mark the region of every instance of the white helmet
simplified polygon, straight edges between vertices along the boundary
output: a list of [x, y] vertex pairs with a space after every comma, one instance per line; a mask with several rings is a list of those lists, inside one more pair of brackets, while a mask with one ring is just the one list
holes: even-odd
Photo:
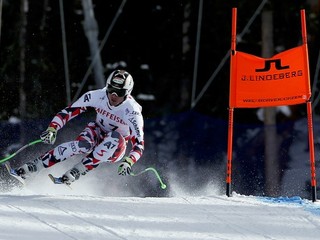
[[109, 76], [106, 83], [106, 91], [109, 93], [115, 93], [117, 96], [122, 97], [126, 96], [130, 94], [133, 88], [134, 84], [132, 76], [126, 71], [124, 70], [114, 70]]

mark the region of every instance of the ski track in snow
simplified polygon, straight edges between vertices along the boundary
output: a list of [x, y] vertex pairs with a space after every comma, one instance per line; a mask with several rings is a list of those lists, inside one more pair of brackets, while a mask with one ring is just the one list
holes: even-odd
[[88, 239], [97, 240], [101, 239], [128, 240], [161, 240], [165, 239], [184, 240], [241, 240], [246, 239], [253, 240], [282, 240], [293, 239], [298, 240], [319, 239], [320, 233], [320, 204], [296, 197], [288, 198], [269, 198], [237, 195], [235, 192], [231, 198], [217, 195], [193, 197], [189, 196], [182, 196], [163, 198], [115, 197], [76, 195], [25, 194], [21, 193], [0, 194], [0, 239], [43, 239], [65, 240], [72, 239]]

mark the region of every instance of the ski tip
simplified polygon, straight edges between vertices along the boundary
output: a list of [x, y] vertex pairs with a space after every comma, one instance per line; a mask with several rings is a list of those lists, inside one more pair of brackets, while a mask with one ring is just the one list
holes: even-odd
[[9, 173], [11, 169], [11, 166], [9, 162], [6, 162], [2, 164], [5, 166]]
[[55, 183], [55, 179], [52, 174], [48, 174], [48, 176], [53, 183]]
[[10, 172], [10, 167], [11, 169], [9, 162], [7, 162], [3, 163], [3, 164], [8, 172]]

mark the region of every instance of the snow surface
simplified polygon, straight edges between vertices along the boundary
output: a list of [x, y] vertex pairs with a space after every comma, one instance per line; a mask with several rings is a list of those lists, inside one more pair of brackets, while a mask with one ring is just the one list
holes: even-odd
[[[38, 239], [45, 240], [49, 239], [60, 240], [76, 239], [91, 240], [107, 239], [144, 240], [248, 240], [313, 240], [320, 239], [320, 200], [314, 203], [302, 198], [310, 195], [304, 185], [310, 179], [308, 159], [306, 119], [296, 124], [295, 128], [300, 130], [291, 152], [293, 158], [284, 177], [284, 188], [287, 195], [275, 198], [267, 197], [246, 196], [234, 193], [232, 197], [225, 196], [225, 183], [220, 180], [210, 182], [204, 187], [195, 186], [192, 191], [185, 187], [185, 183], [195, 182], [194, 174], [190, 179], [182, 178], [180, 171], [175, 171], [165, 182], [168, 186], [165, 197], [145, 197], [145, 188], [162, 190], [152, 174], [146, 178], [147, 174], [136, 177], [129, 177], [118, 176], [116, 172], [117, 165], [104, 165], [72, 184], [72, 190], [63, 185], [53, 185], [47, 176], [48, 172], [59, 176], [80, 160], [75, 158], [40, 172], [37, 176], [30, 179], [24, 187], [19, 186], [16, 181], [8, 176], [1, 176], [6, 181], [0, 183], [0, 240], [31, 240]], [[315, 131], [319, 130], [320, 124], [315, 124]], [[31, 156], [40, 155], [34, 151]], [[7, 183], [16, 187], [8, 188]]]
[[102, 184], [97, 184], [98, 179], [92, 175], [73, 184], [71, 190], [66, 186], [52, 184], [44, 171], [28, 182], [23, 188], [19, 187], [14, 188], [9, 191], [0, 193], [0, 239], [29, 240], [40, 239], [65, 240], [70, 239], [97, 240], [101, 239], [152, 240], [161, 240], [165, 239], [176, 240], [205, 240], [209, 239], [224, 240], [241, 240], [245, 239], [254, 240], [280, 240], [293, 239], [297, 240], [320, 239], [320, 203], [302, 199], [298, 197], [284, 197], [274, 198], [245, 196], [234, 193], [231, 198], [217, 192], [214, 185], [208, 186], [207, 191], [203, 190], [203, 195], [199, 194], [191, 195], [182, 191], [177, 184], [171, 183], [171, 197], [145, 197], [133, 196], [129, 193], [117, 191], [117, 187], [110, 181], [108, 189], [102, 188]]

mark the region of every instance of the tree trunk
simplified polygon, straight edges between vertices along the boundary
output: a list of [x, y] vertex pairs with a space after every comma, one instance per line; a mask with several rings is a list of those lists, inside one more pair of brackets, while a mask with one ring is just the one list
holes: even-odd
[[26, 133], [24, 125], [24, 118], [25, 120], [27, 114], [26, 111], [26, 93], [24, 89], [25, 79], [25, 74], [26, 70], [25, 63], [25, 59], [26, 37], [27, 18], [28, 6], [28, 0], [21, 0], [20, 9], [20, 16], [21, 18], [19, 38], [20, 57], [19, 70], [20, 74], [19, 95], [20, 99], [19, 100], [19, 110], [21, 121], [21, 126], [20, 124], [21, 129], [20, 142], [21, 143], [23, 144], [26, 140], [25, 135]]
[[82, 0], [82, 4], [84, 12], [84, 30], [89, 42], [89, 44], [93, 65], [95, 80], [96, 84], [98, 88], [101, 88], [105, 86], [105, 80], [103, 74], [103, 68], [99, 49], [98, 36], [98, 27], [97, 23], [95, 19], [93, 8], [91, 0]]
[[1, 34], [2, 20], [2, 12], [3, 0], [0, 0], [0, 47], [1, 45]]
[[176, 100], [179, 102], [178, 106], [177, 106], [180, 111], [189, 107], [189, 101], [193, 99], [191, 99], [190, 90], [190, 78], [191, 70], [190, 72], [191, 67], [190, 62], [191, 56], [191, 36], [190, 38], [191, 30], [191, 23], [192, 9], [192, 5], [190, 0], [187, 0], [184, 5], [183, 10], [182, 34], [182, 69], [184, 69], [187, 71], [181, 71], [180, 90], [179, 99]]
[[[276, 127], [276, 108], [272, 107], [264, 108], [264, 120], [265, 142], [265, 159], [264, 157], [265, 165], [265, 193], [269, 196], [273, 196], [278, 194], [279, 180], [279, 169], [278, 150], [279, 144], [278, 146]], [[262, 13], [262, 55], [265, 59], [273, 56], [273, 48], [274, 50], [273, 41], [273, 12], [270, 10], [264, 10]]]

